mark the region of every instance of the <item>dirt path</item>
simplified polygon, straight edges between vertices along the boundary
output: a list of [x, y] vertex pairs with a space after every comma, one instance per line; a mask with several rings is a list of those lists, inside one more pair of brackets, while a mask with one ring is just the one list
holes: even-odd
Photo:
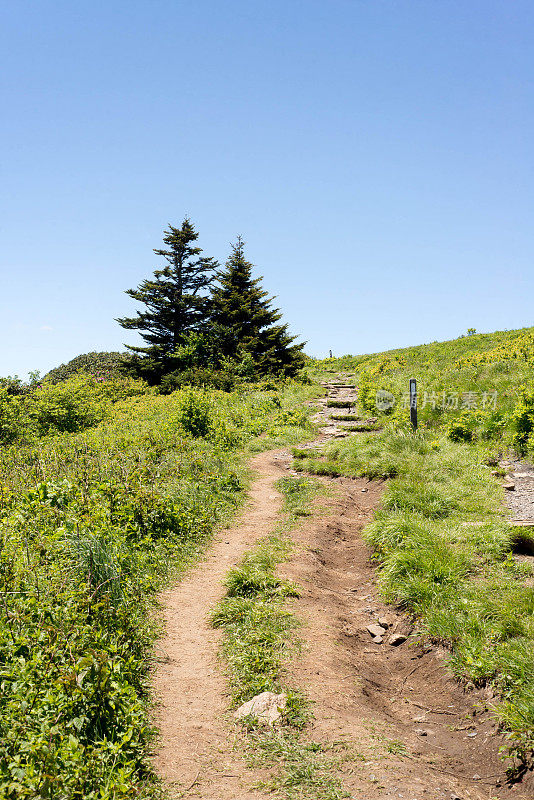
[[[364, 480], [335, 479], [335, 498], [323, 499], [316, 515], [292, 533], [298, 546], [293, 557], [281, 570], [303, 588], [301, 597], [293, 602], [294, 611], [303, 621], [304, 654], [291, 665], [291, 683], [299, 685], [312, 700], [315, 719], [307, 735], [316, 740], [346, 745], [339, 767], [353, 799], [399, 798], [407, 800], [521, 800], [534, 797], [532, 786], [507, 787], [498, 749], [504, 743], [491, 718], [491, 694], [464, 689], [447, 675], [445, 650], [421, 646], [404, 617], [379, 602], [376, 581], [377, 576], [360, 531], [371, 519], [385, 485]], [[238, 751], [232, 749], [232, 723], [227, 714], [229, 700], [216, 657], [219, 634], [207, 625], [207, 614], [224, 593], [222, 583], [229, 568], [239, 562], [244, 552], [274, 528], [279, 518], [281, 500], [273, 484], [291, 468], [291, 458], [285, 450], [255, 456], [250, 466], [258, 474], [251, 488], [250, 501], [237, 525], [219, 535], [204, 561], [181, 583], [163, 596], [167, 634], [161, 645], [164, 656], [155, 675], [154, 687], [160, 705], [157, 720], [162, 736], [155, 767], [177, 797], [199, 797], [205, 800], [262, 800], [266, 796], [250, 788], [261, 775], [247, 769]], [[315, 446], [348, 433], [330, 419], [331, 408], [322, 399], [316, 419], [324, 426]], [[366, 626], [380, 619], [389, 626], [382, 644], [373, 642]], [[353, 387], [327, 386], [331, 398], [350, 401], [354, 396]], [[388, 643], [392, 632], [408, 637], [398, 647]]]
[[503, 460], [500, 464], [507, 472], [505, 483], [509, 490], [506, 494], [506, 503], [511, 510], [514, 518], [512, 523], [520, 527], [534, 527], [534, 467], [529, 463], [518, 460]]
[[[361, 537], [361, 530], [370, 520], [383, 488], [377, 481], [338, 479], [336, 497], [323, 505], [323, 514], [294, 532], [299, 552], [281, 571], [304, 589], [301, 597], [292, 604], [295, 612], [304, 622], [305, 651], [292, 667], [291, 676], [312, 700], [315, 719], [308, 736], [321, 742], [347, 742], [349, 759], [341, 765], [345, 786], [355, 799], [394, 798], [444, 800], [479, 800], [534, 797], [533, 785], [508, 787], [498, 748], [505, 744], [492, 719], [490, 708], [491, 693], [463, 688], [447, 674], [445, 650], [421, 646], [406, 619], [378, 600], [375, 568], [371, 565], [370, 552]], [[382, 644], [374, 643], [366, 627], [381, 619], [389, 625]], [[407, 641], [395, 647], [387, 642], [392, 633], [407, 635]]]
[[[162, 595], [166, 635], [160, 644], [162, 656], [154, 677], [155, 697], [159, 704], [155, 720], [161, 732], [161, 744], [154, 763], [158, 772], [174, 791], [174, 796], [179, 797], [185, 792], [219, 800], [246, 800], [260, 797], [259, 793], [248, 794], [247, 788], [255, 778], [246, 768], [242, 759], [232, 752], [230, 738], [231, 725], [226, 722], [225, 716], [229, 703], [224, 680], [217, 663], [218, 631], [212, 630], [207, 621], [209, 612], [224, 593], [223, 580], [229, 568], [239, 562], [244, 552], [259, 539], [272, 531], [279, 517], [281, 499], [274, 487], [275, 481], [287, 472], [281, 463], [282, 451], [270, 451], [256, 456], [249, 465], [257, 475], [251, 487], [250, 499], [237, 525], [221, 532], [206, 557], [179, 585]], [[290, 455], [285, 452], [285, 463]]]

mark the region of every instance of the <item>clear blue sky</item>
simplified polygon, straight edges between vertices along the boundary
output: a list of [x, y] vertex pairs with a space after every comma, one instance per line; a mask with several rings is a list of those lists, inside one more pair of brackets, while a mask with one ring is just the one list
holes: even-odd
[[136, 335], [122, 330], [112, 319], [132, 312], [133, 304], [123, 293], [160, 266], [151, 249], [160, 246], [163, 227], [191, 215], [206, 254], [224, 261], [238, 233], [247, 241], [247, 251], [294, 331], [303, 335], [310, 355], [358, 353], [454, 337], [471, 326], [483, 331], [532, 325], [534, 296], [534, 6], [531, 0], [199, 0], [193, 3], [176, 0], [4, 0], [0, 12], [1, 91], [0, 262], [2, 281], [0, 327], [0, 375], [44, 371], [85, 351], [119, 349]]

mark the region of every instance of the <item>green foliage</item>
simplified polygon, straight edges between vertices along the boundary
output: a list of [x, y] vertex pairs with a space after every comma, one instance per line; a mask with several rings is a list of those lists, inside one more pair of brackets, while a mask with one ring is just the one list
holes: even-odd
[[23, 383], [21, 379], [17, 376], [9, 376], [0, 378], [0, 390], [4, 390], [6, 394], [13, 396], [26, 394], [30, 389], [29, 385]]
[[447, 429], [447, 435], [450, 440], [454, 442], [467, 442], [472, 441], [474, 437], [474, 433], [472, 428], [469, 424], [469, 414], [462, 414], [458, 419], [450, 422]]
[[332, 408], [350, 408], [354, 405], [353, 401], [349, 400], [327, 400], [327, 407]]
[[240, 566], [230, 571], [226, 581], [227, 595], [214, 610], [211, 619], [214, 626], [223, 628], [225, 636], [223, 650], [233, 691], [233, 701], [236, 706], [263, 691], [281, 691], [280, 674], [287, 651], [289, 633], [296, 625], [295, 618], [280, 604], [285, 597], [298, 595], [296, 588], [288, 582], [280, 579], [274, 573], [275, 566], [288, 552], [287, 544], [274, 536], [263, 541], [257, 548], [246, 555]]
[[11, 394], [6, 386], [0, 386], [0, 444], [10, 443], [16, 440], [24, 423], [23, 414], [23, 406], [18, 396]]
[[212, 408], [209, 397], [197, 391], [186, 391], [182, 396], [178, 409], [177, 420], [186, 433], [188, 433], [194, 437], [202, 437], [206, 438], [212, 429], [211, 416], [212, 418]]
[[[490, 681], [501, 694], [498, 715], [509, 730], [511, 754], [525, 759], [534, 746], [534, 692], [532, 688], [534, 648], [534, 590], [524, 582], [534, 571], [513, 559], [514, 534], [501, 512], [502, 490], [489, 474], [487, 445], [452, 441], [449, 434], [436, 439], [433, 432], [408, 433], [387, 429], [375, 435], [365, 435], [327, 446], [323, 459], [316, 455], [296, 462], [317, 473], [331, 469], [348, 476], [390, 474], [395, 476], [384, 493], [381, 509], [364, 533], [381, 567], [379, 582], [385, 600], [399, 605], [418, 619], [424, 632], [435, 641], [445, 644], [451, 651], [450, 666], [456, 675], [481, 685]], [[476, 411], [472, 412], [466, 430], [481, 423]]]
[[80, 373], [84, 373], [92, 376], [96, 379], [103, 379], [107, 380], [113, 377], [119, 377], [125, 374], [126, 362], [126, 354], [118, 352], [90, 352], [90, 353], [79, 355], [70, 361], [51, 370], [43, 377], [42, 382], [57, 383], [76, 376]]
[[[408, 389], [410, 377], [418, 380], [418, 427], [450, 435], [454, 441], [474, 442], [493, 442], [498, 450], [512, 447], [527, 453], [534, 445], [534, 439], [530, 435], [532, 423], [532, 399], [534, 380], [534, 329], [523, 330], [471, 335], [447, 342], [438, 342], [371, 355], [351, 356], [311, 363], [308, 372], [318, 377], [336, 370], [351, 371], [350, 380], [358, 385], [358, 405], [363, 412], [377, 416], [380, 423], [396, 429], [408, 429], [410, 424]], [[376, 407], [376, 390], [384, 390], [394, 395], [393, 409], [382, 411]]]
[[52, 432], [75, 432], [92, 426], [103, 420], [109, 414], [114, 403], [146, 392], [146, 386], [143, 382], [129, 378], [113, 377], [106, 380], [100, 380], [91, 376], [80, 375], [56, 384], [44, 383], [33, 392], [26, 405], [26, 413], [35, 424], [38, 435], [45, 435]]
[[335, 750], [342, 750], [347, 746], [340, 741], [334, 744], [312, 741], [303, 741], [297, 732], [287, 729], [280, 732], [250, 731], [251, 764], [255, 766], [276, 765], [279, 773], [265, 782], [266, 789], [288, 800], [340, 800], [352, 796], [343, 787], [338, 775], [339, 758]]
[[101, 800], [157, 795], [148, 756], [153, 733], [149, 719], [148, 682], [154, 636], [156, 594], [166, 580], [184, 570], [203, 548], [215, 526], [224, 522], [241, 501], [244, 483], [242, 449], [262, 434], [261, 447], [275, 437], [303, 436], [303, 429], [280, 426], [276, 419], [281, 410], [299, 403], [306, 390], [291, 385], [276, 395], [250, 390], [232, 394], [189, 390], [165, 396], [148, 393], [140, 382], [96, 381], [85, 375], [17, 397], [3, 392], [1, 408], [18, 408], [33, 402], [35, 425], [55, 433], [38, 439], [36, 426], [32, 439], [0, 448], [0, 639], [0, 796], [10, 800], [33, 800], [38, 797]]
[[511, 416], [514, 433], [513, 440], [514, 445], [521, 451], [524, 452], [534, 430], [534, 389], [527, 390], [527, 387], [522, 387], [520, 391], [519, 399], [514, 408]]
[[[200, 334], [210, 315], [210, 305], [208, 290], [213, 280], [213, 274], [218, 265], [214, 259], [201, 256], [202, 250], [194, 244], [199, 236], [190, 220], [185, 218], [180, 228], [170, 225], [163, 238], [166, 249], [154, 249], [155, 253], [167, 262], [162, 269], [155, 270], [153, 279], [143, 281], [137, 288], [126, 291], [130, 297], [146, 306], [146, 311], [138, 311], [135, 317], [117, 319], [120, 325], [129, 330], [138, 330], [146, 343], [145, 347], [128, 346], [128, 350], [134, 355], [130, 363], [132, 369], [152, 383], [159, 383], [163, 375], [180, 368], [180, 361], [187, 360], [187, 348], [191, 349], [192, 341], [187, 339], [193, 334]], [[178, 365], [173, 363], [177, 353]]]
[[23, 395], [11, 395], [7, 389], [0, 387], [0, 443], [10, 443], [16, 441], [29, 441], [39, 437], [62, 432], [77, 432], [97, 424], [110, 415], [114, 404], [129, 397], [145, 394], [147, 386], [141, 381], [130, 378], [114, 376], [106, 378], [96, 378], [83, 372], [71, 377], [55, 383], [44, 382]]
[[[489, 681], [501, 695], [497, 714], [508, 732], [511, 753], [521, 759], [531, 758], [534, 742], [534, 644], [532, 567], [513, 558], [518, 543], [502, 514], [502, 490], [489, 473], [489, 464], [493, 471], [502, 453], [534, 454], [534, 328], [481, 335], [470, 329], [468, 335], [449, 342], [433, 343], [380, 354], [326, 360], [308, 367], [312, 374], [344, 369], [359, 386], [359, 403], [370, 409], [375, 388], [391, 392], [397, 401], [390, 416], [374, 411], [384, 429], [378, 433], [331, 445], [322, 453], [296, 452], [298, 468], [324, 474], [394, 477], [384, 494], [383, 507], [365, 533], [381, 565], [380, 586], [387, 601], [400, 604], [417, 618], [427, 635], [451, 648], [450, 665], [456, 675], [480, 685]], [[418, 380], [419, 434], [409, 432], [408, 382], [413, 376]]]
[[168, 261], [162, 270], [155, 270], [153, 279], [144, 281], [136, 288], [126, 293], [146, 306], [146, 311], [137, 311], [137, 317], [117, 319], [124, 328], [139, 330], [146, 343], [145, 347], [130, 346], [129, 369], [167, 392], [186, 386], [209, 386], [230, 391], [242, 381], [250, 381], [265, 375], [295, 377], [304, 365], [303, 344], [294, 344], [295, 337], [290, 336], [286, 325], [277, 324], [281, 317], [279, 310], [271, 308], [271, 300], [260, 287], [261, 278], [252, 279], [252, 266], [244, 257], [244, 244], [240, 238], [233, 247], [225, 269], [217, 273], [218, 285], [214, 284], [217, 261], [201, 256], [201, 249], [193, 245], [199, 236], [187, 217], [180, 228], [170, 226], [163, 236], [167, 250], [156, 249], [155, 253]]
[[261, 278], [252, 279], [252, 264], [244, 258], [244, 243], [239, 236], [224, 269], [217, 276], [219, 284], [212, 289], [212, 322], [220, 353], [227, 358], [242, 360], [249, 356], [251, 371], [259, 375], [280, 374], [293, 377], [304, 364], [302, 352], [303, 344], [294, 345], [295, 337], [289, 335], [286, 325], [276, 325], [282, 316], [279, 310], [270, 308], [272, 301], [260, 286]]
[[376, 412], [376, 401], [377, 385], [372, 381], [368, 375], [364, 375], [359, 381], [358, 390], [358, 404], [363, 412], [371, 414]]

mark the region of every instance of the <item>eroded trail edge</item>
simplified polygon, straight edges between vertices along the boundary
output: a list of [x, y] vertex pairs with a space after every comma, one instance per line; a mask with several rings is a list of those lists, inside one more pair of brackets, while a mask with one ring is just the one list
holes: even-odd
[[289, 459], [288, 451], [268, 451], [254, 457], [249, 464], [255, 475], [249, 494], [249, 500], [236, 524], [218, 534], [206, 556], [180, 584], [164, 592], [161, 597], [166, 634], [160, 643], [160, 657], [153, 681], [154, 693], [157, 706], [155, 721], [162, 735], [155, 760], [156, 771], [178, 796], [191, 789], [205, 798], [234, 799], [259, 798], [258, 793], [249, 794], [247, 789], [254, 777], [239, 756], [232, 752], [226, 715], [229, 703], [225, 681], [216, 657], [220, 634], [209, 625], [208, 614], [224, 594], [223, 581], [228, 570], [239, 561], [247, 549], [272, 531], [279, 519], [281, 498], [275, 487], [276, 481], [287, 473], [285, 465]]
[[[379, 504], [384, 485], [381, 481], [322, 478], [334, 491], [318, 499], [314, 515], [290, 532], [296, 547], [280, 572], [300, 585], [301, 598], [286, 601], [289, 609], [302, 621], [303, 652], [291, 665], [290, 682], [312, 700], [314, 720], [301, 735], [334, 750], [347, 797], [362, 800], [397, 797], [412, 800], [485, 800], [532, 797], [521, 787], [508, 786], [498, 748], [504, 744], [491, 714], [492, 693], [462, 686], [448, 675], [446, 650], [423, 643], [406, 618], [379, 600], [376, 569], [361, 534]], [[231, 734], [236, 730], [230, 715], [227, 685], [217, 657], [221, 633], [209, 626], [208, 615], [224, 594], [223, 578], [251, 547], [274, 530], [280, 520], [282, 502], [274, 483], [290, 471], [292, 459], [286, 449], [258, 454], [250, 464], [256, 475], [247, 505], [236, 525], [220, 533], [203, 561], [180, 584], [162, 595], [167, 634], [161, 643], [162, 657], [153, 682], [159, 706], [156, 720], [162, 735], [155, 766], [175, 797], [195, 796], [211, 800], [252, 800], [270, 796], [251, 787], [269, 773], [248, 769]], [[334, 438], [354, 435], [331, 420], [331, 408], [350, 408], [353, 387], [338, 384], [327, 388], [336, 405], [322, 398], [316, 421], [323, 425], [316, 447]], [[373, 641], [367, 626], [380, 623], [388, 632], [381, 642]], [[389, 640], [396, 634], [396, 646]]]

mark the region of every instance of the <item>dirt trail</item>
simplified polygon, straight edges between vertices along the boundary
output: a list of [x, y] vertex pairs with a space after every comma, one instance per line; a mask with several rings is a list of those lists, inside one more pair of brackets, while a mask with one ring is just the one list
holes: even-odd
[[[314, 721], [308, 735], [317, 741], [350, 743], [348, 760], [341, 765], [345, 786], [354, 798], [369, 800], [379, 798], [488, 800], [492, 798], [534, 798], [533, 783], [508, 787], [498, 748], [506, 743], [497, 730], [490, 711], [491, 693], [464, 688], [449, 676], [446, 666], [447, 653], [442, 648], [423, 647], [406, 619], [378, 599], [375, 568], [371, 565], [370, 552], [361, 537], [361, 528], [369, 522], [383, 488], [377, 481], [338, 479], [336, 497], [323, 506], [323, 513], [293, 533], [299, 547], [296, 556], [280, 571], [303, 587], [301, 598], [293, 602], [294, 611], [303, 622], [304, 655], [292, 665], [291, 676], [313, 701]], [[366, 627], [381, 618], [390, 625], [382, 643], [374, 643]], [[387, 643], [392, 633], [408, 635], [407, 640], [397, 647]]]
[[[272, 531], [279, 517], [281, 499], [274, 487], [276, 480], [286, 473], [281, 463], [282, 451], [271, 451], [255, 456], [250, 465], [257, 476], [252, 485], [249, 502], [236, 526], [220, 533], [204, 560], [177, 586], [162, 595], [166, 635], [160, 644], [162, 656], [154, 677], [153, 685], [158, 708], [155, 720], [161, 732], [161, 744], [155, 760], [156, 770], [174, 790], [177, 797], [190, 788], [193, 795], [220, 800], [246, 800], [260, 797], [259, 793], [248, 794], [246, 787], [253, 782], [254, 776], [246, 768], [241, 758], [232, 752], [229, 736], [231, 728], [224, 718], [229, 704], [224, 680], [217, 663], [217, 648], [219, 633], [211, 628], [207, 621], [209, 612], [224, 593], [223, 581], [229, 568], [239, 562], [244, 552], [259, 539]], [[285, 462], [290, 456], [285, 452]]]
[[[378, 600], [375, 571], [361, 533], [379, 502], [385, 484], [363, 480], [335, 479], [335, 497], [321, 500], [316, 515], [292, 533], [298, 546], [293, 557], [281, 570], [303, 588], [301, 597], [291, 603], [303, 625], [304, 653], [291, 664], [291, 685], [299, 685], [312, 700], [315, 719], [306, 735], [318, 741], [348, 744], [339, 767], [353, 799], [399, 798], [407, 800], [523, 800], [534, 797], [534, 787], [523, 785], [507, 787], [498, 749], [504, 743], [491, 718], [491, 694], [464, 689], [447, 675], [445, 650], [421, 646], [406, 620]], [[221, 533], [203, 562], [182, 582], [163, 596], [167, 634], [160, 647], [165, 655], [156, 672], [154, 686], [160, 704], [157, 720], [163, 739], [155, 762], [159, 773], [175, 791], [174, 797], [198, 797], [208, 800], [262, 800], [266, 796], [250, 788], [261, 775], [248, 771], [238, 751], [232, 749], [232, 723], [227, 714], [229, 700], [216, 657], [219, 634], [207, 625], [207, 614], [223, 594], [222, 582], [229, 568], [239, 562], [244, 552], [276, 526], [282, 502], [273, 484], [292, 467], [287, 450], [259, 454], [250, 465], [258, 475], [252, 486], [249, 503], [237, 525]], [[316, 419], [324, 426], [314, 446], [348, 434], [329, 418], [332, 410], [322, 398]], [[366, 628], [380, 618], [390, 626], [382, 644], [374, 643]], [[326, 386], [332, 399], [349, 401], [356, 395], [353, 386]], [[387, 641], [392, 632], [407, 635], [407, 640], [397, 647]]]

